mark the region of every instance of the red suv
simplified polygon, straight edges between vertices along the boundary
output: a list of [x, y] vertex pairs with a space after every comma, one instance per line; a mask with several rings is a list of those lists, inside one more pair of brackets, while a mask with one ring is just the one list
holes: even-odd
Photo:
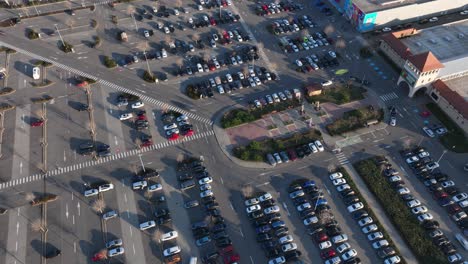
[[44, 120], [37, 120], [39, 121], [32, 122], [31, 125], [33, 127], [38, 127], [43, 126], [44, 122]]

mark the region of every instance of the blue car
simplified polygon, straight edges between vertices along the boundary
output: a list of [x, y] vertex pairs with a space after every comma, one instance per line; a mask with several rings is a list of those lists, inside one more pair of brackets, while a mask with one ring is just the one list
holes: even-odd
[[303, 188], [306, 188], [311, 187], [316, 185], [315, 181], [311, 180], [308, 181], [307, 180], [304, 184], [303, 182]]
[[256, 229], [256, 233], [259, 234], [269, 232], [271, 229], [272, 228], [268, 225], [265, 225], [261, 226], [257, 228]]
[[324, 205], [328, 204], [327, 203], [327, 200], [325, 199], [319, 199], [317, 202], [317, 206]]

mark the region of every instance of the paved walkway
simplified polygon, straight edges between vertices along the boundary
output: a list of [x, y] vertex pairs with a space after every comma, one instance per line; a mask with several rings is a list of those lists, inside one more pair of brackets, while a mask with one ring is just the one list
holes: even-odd
[[408, 246], [400, 235], [396, 228], [386, 214], [380, 203], [375, 198], [352, 165], [349, 163], [343, 166], [358, 187], [360, 192], [368, 204], [372, 209], [375, 215], [378, 219], [382, 225], [383, 225], [400, 252], [402, 257], [406, 260], [407, 263], [418, 263], [416, 258], [411, 251]]

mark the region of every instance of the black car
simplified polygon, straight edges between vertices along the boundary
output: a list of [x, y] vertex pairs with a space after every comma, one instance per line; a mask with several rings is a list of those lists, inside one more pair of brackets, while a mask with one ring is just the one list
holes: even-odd
[[228, 246], [232, 244], [232, 242], [229, 238], [225, 237], [227, 238], [221, 238], [223, 239], [216, 240], [216, 245], [219, 247], [223, 248]]
[[210, 253], [209, 253], [202, 257], [202, 262], [204, 262], [204, 263], [209, 261], [218, 259], [219, 255], [219, 253], [215, 251]]
[[296, 260], [302, 255], [301, 251], [297, 250], [295, 250], [291, 251], [285, 252], [283, 256], [284, 256], [287, 261], [292, 261]]
[[433, 220], [427, 220], [429, 221], [425, 221], [422, 225], [426, 230], [431, 230], [436, 229], [440, 227], [440, 225], [437, 221]]
[[298, 147], [297, 149], [296, 147], [296, 151], [297, 155], [300, 159], [304, 158], [305, 154], [302, 148], [303, 147]]
[[378, 250], [377, 253], [378, 256], [383, 259], [395, 254], [396, 254], [396, 251], [391, 247], [385, 247], [385, 248]]
[[265, 216], [264, 215], [264, 219], [265, 219], [269, 222], [276, 221], [274, 220], [279, 220], [279, 219], [281, 215], [278, 213], [272, 213], [270, 214], [269, 214]]
[[178, 181], [184, 181], [193, 179], [193, 176], [190, 174], [181, 174], [183, 175], [179, 175], [178, 179], [180, 180]]
[[308, 156], [312, 154], [312, 152], [308, 145], [304, 145], [302, 146], [302, 150], [303, 150], [305, 155]]
[[351, 189], [347, 189], [349, 190], [346, 190], [340, 193], [340, 194], [343, 198], [348, 196], [352, 196], [355, 195], [355, 191]]
[[265, 254], [267, 258], [273, 258], [278, 257], [281, 253], [278, 249], [272, 248], [265, 250]]
[[266, 224], [269, 224], [269, 221], [267, 219], [263, 218], [261, 218], [257, 219], [258, 220], [252, 222], [254, 226], [259, 227]]
[[208, 197], [203, 197], [202, 199], [202, 203], [207, 204], [212, 202], [215, 201], [215, 197], [213, 196], [206, 196]]
[[61, 251], [59, 249], [55, 249], [53, 250], [52, 250], [46, 253], [45, 258], [48, 259], [56, 257], [61, 255]]
[[343, 262], [345, 264], [360, 264], [361, 262], [360, 258], [358, 257], [355, 257], [351, 258]]
[[455, 186], [451, 186], [444, 189], [444, 191], [450, 195], [453, 195], [459, 193], [459, 192], [458, 188], [454, 187]]
[[266, 233], [262, 233], [262, 234], [257, 235], [257, 240], [258, 242], [262, 242], [270, 240], [273, 238], [270, 234]]
[[157, 218], [165, 216], [170, 214], [170, 212], [166, 209], [158, 209], [154, 214]]
[[391, 182], [390, 184], [392, 187], [393, 188], [397, 190], [403, 187], [404, 187], [405, 183], [404, 181], [400, 180], [399, 181]]
[[212, 239], [216, 240], [220, 240], [218, 239], [229, 237], [229, 235], [225, 232], [227, 231], [223, 231], [216, 233], [211, 236], [212, 238]]
[[415, 199], [414, 196], [413, 196], [410, 194], [404, 194], [406, 195], [402, 195], [401, 198], [405, 201], [409, 201]]
[[442, 182], [448, 180], [448, 175], [441, 173], [436, 173], [438, 174], [433, 174], [434, 178], [439, 182]]
[[193, 230], [193, 235], [198, 238], [201, 237], [203, 237], [209, 234], [209, 229], [206, 227], [203, 227]]
[[219, 205], [217, 202], [213, 201], [210, 202], [205, 204], [205, 208], [208, 210], [212, 210], [220, 206]]
[[265, 249], [275, 248], [280, 244], [276, 241], [271, 240], [269, 241], [263, 242], [261, 245], [262, 248]]
[[216, 209], [212, 209], [208, 211], [208, 214], [213, 217], [216, 217], [221, 215], [221, 213], [218, 209], [214, 208]]
[[310, 208], [305, 210], [301, 212], [300, 213], [300, 217], [304, 219], [305, 218], [309, 217], [310, 214], [315, 214], [314, 209], [312, 208]]
[[300, 190], [302, 190], [302, 187], [300, 185], [296, 184], [293, 185], [291, 185], [288, 189], [289, 194], [290, 193]]
[[220, 224], [214, 225], [211, 230], [213, 234], [214, 233], [220, 232], [224, 230], [225, 230], [227, 226], [225, 225], [227, 224], [221, 223]]
[[171, 216], [170, 215], [170, 214], [163, 216], [159, 218], [158, 217], [157, 223], [160, 225], [171, 222], [172, 220]]
[[268, 199], [270, 200], [266, 200], [262, 202], [261, 201], [261, 205], [264, 207], [269, 207], [275, 205], [275, 200], [273, 199]]
[[326, 234], [330, 237], [335, 236], [341, 234], [342, 234], [342, 229], [338, 226], [332, 226], [328, 228], [326, 228]]
[[450, 242], [445, 244], [444, 244], [440, 246], [439, 247], [445, 255], [448, 255], [453, 253], [457, 251], [456, 250], [455, 246], [451, 243]]
[[253, 219], [257, 219], [263, 217], [264, 215], [263, 211], [260, 210], [252, 212], [249, 216]]
[[353, 213], [352, 216], [353, 219], [358, 220], [360, 219], [368, 216], [368, 213], [367, 212], [363, 210], [359, 210], [359, 211]]
[[323, 211], [327, 211], [331, 209], [331, 207], [330, 206], [325, 204], [320, 204], [322, 205], [317, 206], [316, 211], [320, 212]]
[[276, 229], [274, 233], [276, 237], [281, 237], [287, 234], [288, 234], [288, 228], [286, 227], [280, 227], [282, 228], [278, 228], [277, 231]]
[[293, 200], [294, 205], [298, 206], [299, 205], [307, 202], [308, 200], [304, 197], [298, 197]]
[[86, 104], [84, 104], [80, 103], [77, 108], [78, 111], [86, 111], [90, 110], [89, 106]]
[[344, 202], [347, 206], [357, 202], [359, 202], [359, 198], [358, 197], [353, 195], [354, 196], [348, 196], [343, 199]]

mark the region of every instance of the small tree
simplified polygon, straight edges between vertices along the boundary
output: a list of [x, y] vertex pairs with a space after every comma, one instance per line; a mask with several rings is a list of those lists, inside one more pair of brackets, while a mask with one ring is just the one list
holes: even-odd
[[92, 209], [97, 212], [101, 214], [102, 214], [103, 211], [106, 207], [105, 201], [102, 199], [99, 199], [95, 200], [92, 204]]
[[93, 19], [92, 18], [90, 24], [92, 28], [96, 29], [98, 26], [98, 24], [97, 20]]
[[153, 83], [156, 82], [156, 77], [150, 72], [146, 70], [143, 75], [143, 79], [147, 82]]
[[113, 68], [117, 66], [117, 63], [111, 58], [107, 56], [104, 56], [104, 65], [108, 68]]
[[60, 41], [60, 46], [61, 50], [65, 52], [65, 53], [69, 53], [73, 51], [73, 46], [65, 41], [61, 42]]
[[28, 38], [34, 40], [32, 39], [37, 39], [39, 38], [39, 34], [33, 29], [27, 29], [27, 36]]

